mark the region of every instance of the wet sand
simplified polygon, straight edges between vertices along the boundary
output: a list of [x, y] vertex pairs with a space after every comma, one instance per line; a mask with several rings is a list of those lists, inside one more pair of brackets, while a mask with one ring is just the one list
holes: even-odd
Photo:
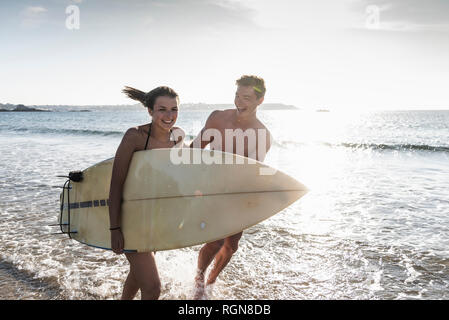
[[2, 284], [0, 287], [0, 300], [15, 300], [19, 299], [48, 300], [63, 299], [61, 291], [58, 286], [47, 283], [41, 279], [35, 279], [32, 274], [22, 270], [20, 270], [8, 262], [0, 261], [0, 283]]

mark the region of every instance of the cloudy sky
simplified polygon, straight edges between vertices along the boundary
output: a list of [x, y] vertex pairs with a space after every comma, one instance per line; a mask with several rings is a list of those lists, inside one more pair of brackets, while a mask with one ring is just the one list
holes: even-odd
[[267, 85], [266, 102], [279, 102], [307, 108], [356, 109], [449, 109], [449, 0], [316, 0], [312, 1], [274, 0], [16, 0], [0, 2], [0, 103], [96, 105], [132, 103], [120, 91], [125, 84], [147, 91], [159, 85], [171, 85], [180, 95], [182, 102], [228, 103], [233, 101], [236, 79], [243, 74], [254, 74], [264, 77]]

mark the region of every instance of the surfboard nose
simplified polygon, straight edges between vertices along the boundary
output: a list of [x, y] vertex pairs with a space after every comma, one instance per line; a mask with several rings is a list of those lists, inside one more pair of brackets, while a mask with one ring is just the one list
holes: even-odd
[[301, 194], [303, 195], [310, 191], [309, 190], [306, 186], [291, 176], [285, 175], [287, 177], [284, 177], [285, 181], [292, 180], [288, 183], [291, 183], [291, 188], [292, 190], [296, 190], [303, 193]]
[[[305, 195], [309, 190], [306, 186], [295, 179], [287, 175], [287, 177], [283, 177], [286, 188], [285, 193], [290, 197], [290, 201], [287, 201], [291, 204], [299, 199]], [[289, 190], [286, 189], [288, 188]]]
[[270, 167], [266, 166], [269, 170], [275, 170], [273, 174], [263, 174], [258, 178], [262, 181], [258, 183], [264, 183], [273, 187], [277, 190], [282, 191], [303, 191], [307, 192], [310, 190], [306, 186], [293, 177], [287, 174], [280, 170], [274, 169]]

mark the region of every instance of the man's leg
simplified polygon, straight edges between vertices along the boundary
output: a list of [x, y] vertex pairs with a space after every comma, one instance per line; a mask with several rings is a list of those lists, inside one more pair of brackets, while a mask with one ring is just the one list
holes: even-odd
[[239, 233], [229, 237], [224, 240], [224, 244], [218, 253], [215, 257], [215, 263], [213, 268], [210, 273], [208, 278], [207, 285], [214, 283], [219, 274], [229, 262], [231, 258], [238, 248], [238, 243], [241, 237], [243, 232]]
[[215, 256], [219, 251], [224, 244], [224, 240], [218, 240], [207, 244], [202, 247], [199, 253], [198, 260], [198, 266], [197, 273], [195, 279], [195, 288], [194, 299], [201, 299], [204, 294], [204, 276], [207, 268], [213, 260]]

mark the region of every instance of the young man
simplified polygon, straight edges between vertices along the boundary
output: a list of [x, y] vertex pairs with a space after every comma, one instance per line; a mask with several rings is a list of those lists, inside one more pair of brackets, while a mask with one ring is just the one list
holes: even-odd
[[[217, 110], [211, 113], [198, 137], [191, 143], [190, 147], [204, 148], [210, 143], [210, 149], [230, 152], [261, 161], [263, 161], [271, 145], [271, 134], [265, 126], [257, 117], [257, 107], [263, 102], [266, 89], [264, 81], [261, 77], [244, 75], [236, 81], [237, 89], [234, 102], [237, 109]], [[205, 298], [205, 285], [209, 285], [214, 283], [219, 274], [228, 263], [237, 249], [242, 232], [224, 239], [208, 243], [201, 248], [198, 259], [198, 268], [195, 280], [195, 290], [194, 299], [200, 299]], [[215, 258], [215, 263], [205, 284], [205, 273], [207, 268]]]

